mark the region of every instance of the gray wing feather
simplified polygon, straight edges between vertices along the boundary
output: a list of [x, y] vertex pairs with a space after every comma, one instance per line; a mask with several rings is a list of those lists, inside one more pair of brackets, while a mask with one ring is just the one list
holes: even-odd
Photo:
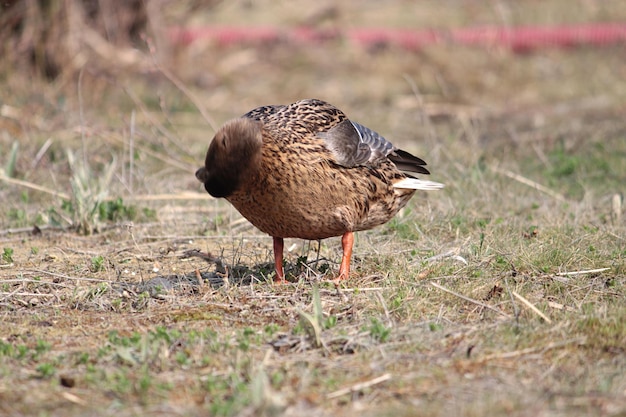
[[372, 153], [371, 148], [361, 140], [361, 136], [349, 120], [345, 119], [326, 132], [321, 132], [317, 135], [324, 139], [326, 146], [331, 152], [337, 164], [347, 167], [352, 167], [366, 164], [370, 160]]
[[386, 157], [392, 153], [395, 149], [392, 143], [376, 132], [358, 123], [350, 121], [351, 123], [358, 134], [361, 142], [367, 145], [371, 152], [371, 156], [369, 162], [375, 162], [375, 161]]
[[429, 174], [428, 170], [424, 168], [425, 162], [421, 159], [405, 151], [398, 149], [390, 142], [376, 132], [360, 124], [346, 119], [327, 131], [317, 134], [326, 141], [326, 147], [330, 150], [338, 164], [347, 167], [363, 165], [375, 166], [386, 157], [394, 163], [398, 169], [411, 175], [416, 173]]
[[419, 158], [407, 152], [397, 148], [390, 142], [376, 132], [355, 122], [352, 122], [362, 141], [369, 146], [373, 155], [368, 162], [374, 162], [383, 158], [389, 158], [396, 166], [399, 170], [409, 174], [419, 173], [424, 174], [429, 174], [429, 172], [424, 166], [426, 162]]

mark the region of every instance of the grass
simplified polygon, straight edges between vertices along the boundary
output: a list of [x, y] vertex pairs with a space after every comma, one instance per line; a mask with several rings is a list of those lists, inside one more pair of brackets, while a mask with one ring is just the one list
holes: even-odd
[[[300, 49], [285, 45], [261, 51], [249, 48], [191, 50], [180, 58], [181, 77], [219, 123], [259, 105], [312, 96], [323, 97], [428, 162], [435, 180], [447, 184], [442, 192], [417, 194], [399, 216], [375, 230], [357, 233], [352, 278], [337, 289], [326, 280], [336, 275], [340, 253], [339, 239], [322, 240], [318, 262], [316, 243], [286, 241], [286, 270], [294, 283], [279, 287], [272, 285], [271, 240], [250, 226], [226, 203], [208, 198], [193, 177], [213, 133], [187, 96], [164, 79], [128, 74], [115, 80], [84, 72], [81, 107], [74, 86], [41, 85], [3, 67], [3, 99], [24, 115], [0, 136], [0, 198], [6, 205], [0, 216], [0, 414], [19, 415], [296, 415], [433, 416], [622, 415], [625, 411], [626, 265], [623, 188], [626, 181], [623, 61], [615, 49], [546, 50], [526, 55], [442, 47], [413, 54], [391, 49], [362, 51], [347, 45], [329, 44]], [[514, 22], [528, 22], [537, 5], [521, 3], [512, 9]], [[468, 9], [462, 7], [444, 22], [471, 22]], [[608, 5], [586, 9], [589, 20], [599, 19]], [[402, 5], [392, 2], [383, 15], [398, 18]], [[215, 11], [234, 23], [235, 5]], [[363, 21], [376, 22], [383, 18], [364, 7]], [[546, 8], [574, 10], [571, 5], [554, 0]], [[473, 11], [489, 21], [494, 14], [479, 7]], [[271, 18], [294, 20], [287, 8]], [[351, 6], [338, 6], [341, 12], [360, 13]], [[587, 63], [602, 62], [596, 73]], [[416, 98], [411, 79], [423, 95]]]

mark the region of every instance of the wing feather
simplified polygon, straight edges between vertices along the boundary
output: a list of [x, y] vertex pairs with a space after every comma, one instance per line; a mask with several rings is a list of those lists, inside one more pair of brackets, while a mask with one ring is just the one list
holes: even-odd
[[429, 174], [429, 171], [425, 168], [426, 162], [419, 158], [407, 152], [397, 148], [390, 142], [378, 133], [358, 123], [346, 119], [327, 131], [317, 134], [325, 140], [327, 148], [331, 151], [338, 164], [348, 167], [363, 165], [375, 166], [386, 158], [393, 162], [399, 170], [410, 175], [419, 174]]

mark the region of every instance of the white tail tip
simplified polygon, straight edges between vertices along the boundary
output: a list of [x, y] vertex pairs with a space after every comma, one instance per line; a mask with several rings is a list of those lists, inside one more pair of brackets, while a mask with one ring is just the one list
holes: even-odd
[[418, 178], [405, 178], [393, 184], [394, 188], [408, 189], [423, 190], [438, 190], [443, 188], [445, 184], [438, 183], [433, 181], [417, 179]]

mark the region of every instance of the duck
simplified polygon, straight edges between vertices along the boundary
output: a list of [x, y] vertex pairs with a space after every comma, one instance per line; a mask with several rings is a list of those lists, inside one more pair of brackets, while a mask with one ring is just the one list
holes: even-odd
[[305, 99], [286, 105], [269, 105], [256, 108], [238, 118], [228, 121], [217, 131], [208, 148], [204, 165], [194, 174], [212, 197], [226, 199], [240, 214], [261, 231], [272, 236], [275, 268], [274, 283], [286, 283], [283, 265], [284, 238], [318, 240], [341, 236], [342, 254], [338, 275], [333, 281], [337, 282], [349, 278], [355, 232], [371, 229], [386, 223], [398, 213], [418, 190], [440, 190], [443, 184], [416, 177], [430, 174], [424, 160], [398, 148], [378, 133], [348, 118], [344, 112], [331, 104], [319, 99]]

